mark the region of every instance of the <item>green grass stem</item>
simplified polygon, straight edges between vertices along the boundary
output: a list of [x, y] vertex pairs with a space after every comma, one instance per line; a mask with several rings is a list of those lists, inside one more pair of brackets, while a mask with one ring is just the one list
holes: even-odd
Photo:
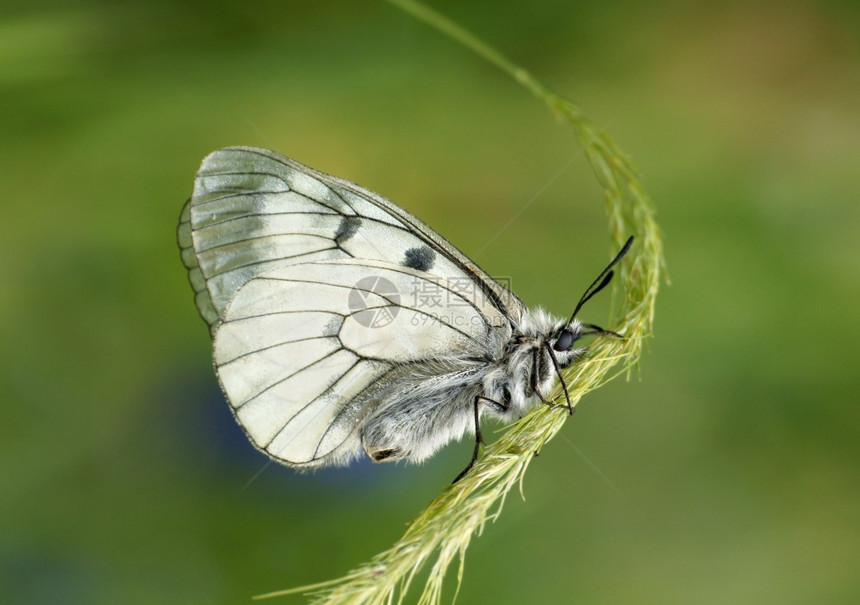
[[[555, 436], [569, 416], [565, 408], [540, 406], [509, 427], [497, 441], [487, 446], [477, 464], [456, 484], [447, 486], [411, 523], [400, 540], [388, 549], [339, 579], [259, 596], [265, 598], [298, 593], [310, 594], [314, 604], [382, 605], [402, 602], [417, 574], [427, 564], [431, 568], [418, 601], [419, 605], [435, 605], [440, 602], [444, 580], [452, 562], [457, 558], [457, 586], [463, 578], [465, 553], [473, 536], [481, 533], [486, 523], [498, 519], [509, 491], [518, 484], [521, 492], [524, 474], [533, 458]], [[586, 358], [564, 372], [574, 405], [587, 393], [636, 364], [646, 339], [651, 335], [655, 304], [663, 267], [662, 242], [652, 206], [642, 186], [636, 169], [605, 132], [591, 123], [576, 105], [552, 92], [521, 67], [454, 22], [415, 0], [386, 0], [453, 39], [501, 69], [546, 104], [557, 117], [571, 127], [603, 189], [611, 243], [608, 250], [614, 255], [629, 235], [636, 235], [636, 244], [620, 266], [616, 281], [611, 329], [624, 335], [624, 339], [601, 338], [590, 347]], [[558, 384], [551, 399], [563, 404], [563, 393]]]

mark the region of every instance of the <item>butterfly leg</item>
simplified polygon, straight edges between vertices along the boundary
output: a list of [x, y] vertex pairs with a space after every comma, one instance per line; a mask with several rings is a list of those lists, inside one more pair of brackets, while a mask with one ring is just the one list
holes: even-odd
[[462, 477], [466, 475], [476, 462], [480, 451], [480, 446], [483, 442], [483, 439], [480, 428], [480, 423], [479, 404], [483, 402], [488, 404], [494, 407], [501, 412], [507, 411], [509, 405], [481, 396], [476, 396], [473, 404], [475, 428], [475, 434], [476, 438], [474, 451], [471, 459], [467, 466], [457, 476], [452, 483], [457, 483]]
[[[549, 401], [541, 394], [538, 387], [539, 365], [539, 359], [540, 349], [536, 349], [533, 358], [533, 368], [531, 378], [531, 386], [533, 394], [537, 396], [540, 400], [550, 408], [567, 407], [567, 406], [556, 404]], [[570, 412], [571, 416], [575, 412], [575, 408], [571, 407]]]

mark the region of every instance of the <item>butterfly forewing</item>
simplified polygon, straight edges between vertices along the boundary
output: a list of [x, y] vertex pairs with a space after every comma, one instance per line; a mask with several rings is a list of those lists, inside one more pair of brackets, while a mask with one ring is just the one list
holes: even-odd
[[443, 238], [412, 215], [376, 194], [351, 183], [313, 170], [274, 152], [251, 148], [228, 148], [211, 153], [203, 161], [197, 175], [192, 196], [183, 211], [178, 234], [182, 257], [197, 297], [198, 310], [210, 326], [215, 323], [239, 288], [254, 276], [291, 264], [340, 258], [373, 259], [411, 266], [442, 278], [464, 278], [470, 280], [499, 310], [508, 315], [516, 315], [524, 310], [522, 303]]

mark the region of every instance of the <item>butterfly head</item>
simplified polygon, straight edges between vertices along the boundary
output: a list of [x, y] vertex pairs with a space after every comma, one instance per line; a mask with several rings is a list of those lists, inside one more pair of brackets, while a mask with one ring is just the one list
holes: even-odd
[[553, 344], [552, 347], [557, 353], [569, 352], [573, 345], [580, 335], [581, 330], [574, 331], [570, 325], [565, 325], [557, 335]]
[[554, 357], [560, 368], [566, 368], [573, 364], [576, 360], [583, 352], [585, 348], [577, 347], [577, 344], [583, 336], [585, 332], [585, 325], [574, 319], [573, 321], [567, 322], [559, 322], [549, 334], [546, 340], [543, 348], [549, 352], [550, 356]]
[[584, 350], [580, 348], [574, 348], [575, 343], [582, 337], [592, 335], [609, 335], [621, 338], [619, 334], [593, 324], [583, 323], [576, 319], [576, 315], [585, 303], [609, 284], [614, 275], [613, 266], [620, 261], [632, 245], [633, 237], [630, 237], [620, 251], [601, 273], [586, 290], [577, 304], [569, 320], [556, 328], [552, 337], [545, 342], [545, 346], [554, 367], [555, 371], [562, 383], [570, 412], [574, 411], [568, 393], [567, 386], [561, 373], [561, 369], [567, 367], [573, 363]]

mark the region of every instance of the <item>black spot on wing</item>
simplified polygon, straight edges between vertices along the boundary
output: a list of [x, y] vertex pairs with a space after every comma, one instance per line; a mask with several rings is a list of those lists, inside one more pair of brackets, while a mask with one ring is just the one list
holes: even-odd
[[334, 241], [339, 245], [353, 237], [357, 231], [361, 224], [361, 218], [356, 216], [345, 216], [339, 225], [334, 237]]
[[418, 248], [411, 248], [405, 251], [405, 259], [402, 264], [407, 267], [421, 271], [428, 271], [432, 268], [435, 261], [436, 254], [429, 246], [425, 245]]

